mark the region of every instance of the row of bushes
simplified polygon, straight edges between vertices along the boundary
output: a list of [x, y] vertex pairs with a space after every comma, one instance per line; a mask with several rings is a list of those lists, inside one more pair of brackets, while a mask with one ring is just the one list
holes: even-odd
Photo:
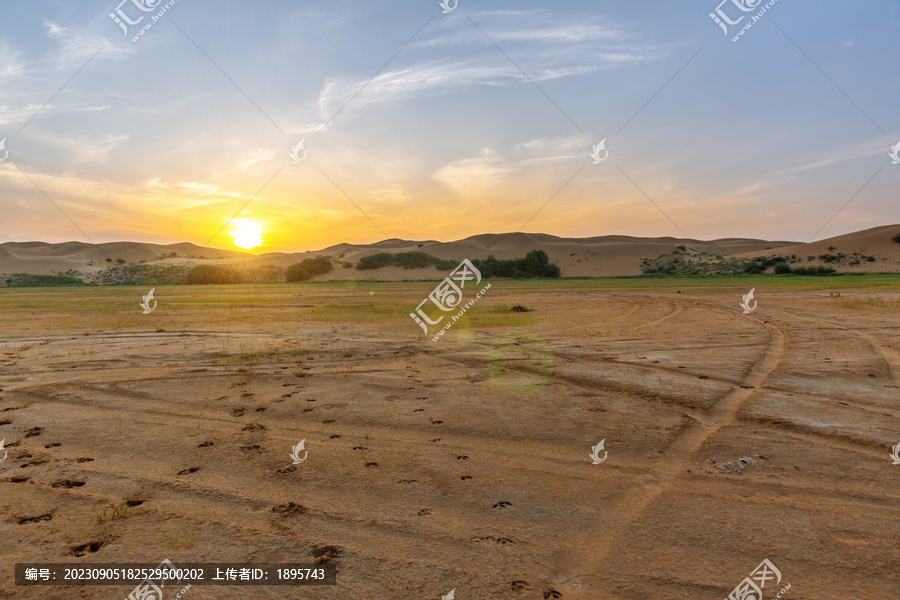
[[324, 274], [333, 271], [333, 266], [329, 258], [323, 257], [304, 259], [301, 262], [288, 266], [285, 272], [285, 277], [288, 282], [304, 281], [308, 280], [317, 275]]
[[441, 259], [423, 252], [414, 251], [410, 252], [393, 254], [389, 253], [380, 253], [363, 257], [356, 263], [356, 270], [369, 270], [392, 266], [399, 266], [406, 269], [423, 268], [434, 266], [439, 270], [449, 270], [454, 268], [458, 265], [459, 261]]
[[244, 279], [243, 275], [240, 270], [233, 266], [227, 265], [199, 265], [192, 268], [188, 273], [186, 279], [186, 284], [232, 284], [243, 283]]
[[[241, 271], [237, 267], [228, 265], [199, 265], [190, 269], [184, 281], [188, 284], [234, 284], [243, 283], [245, 279]], [[331, 261], [324, 257], [317, 257], [303, 260], [288, 267], [283, 274], [287, 282], [306, 281], [317, 275], [328, 273], [333, 269]]]
[[498, 260], [491, 254], [483, 261], [478, 259], [472, 260], [473, 265], [478, 268], [484, 278], [498, 277], [515, 278], [560, 278], [560, 268], [555, 264], [550, 263], [548, 255], [542, 250], [531, 250], [523, 259]]
[[[498, 260], [492, 254], [485, 260], [477, 259], [470, 261], [481, 273], [484, 278], [498, 277], [515, 278], [538, 278], [547, 277], [556, 278], [560, 276], [559, 266], [550, 263], [548, 255], [542, 250], [532, 250], [524, 258], [505, 260]], [[414, 251], [399, 254], [380, 253], [360, 258], [355, 268], [361, 270], [369, 270], [392, 266], [399, 266], [406, 269], [423, 268], [434, 265], [438, 270], [448, 271], [458, 267], [460, 260], [444, 260], [422, 252]]]
[[789, 274], [813, 276], [819, 276], [832, 275], [836, 274], [836, 270], [830, 267], [826, 267], [821, 265], [817, 266], [801, 267], [792, 268], [787, 264], [782, 262], [776, 264], [774, 270], [776, 274]]

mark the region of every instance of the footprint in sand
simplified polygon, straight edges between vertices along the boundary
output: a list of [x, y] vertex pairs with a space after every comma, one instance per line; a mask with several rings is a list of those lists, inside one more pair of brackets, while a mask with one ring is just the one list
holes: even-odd
[[100, 541], [95, 541], [77, 545], [70, 548], [70, 553], [77, 557], [82, 556], [88, 552], [95, 553], [105, 544], [105, 539]]
[[304, 514], [308, 509], [302, 505], [296, 504], [293, 502], [288, 502], [290, 503], [274, 506], [271, 511], [279, 514], [283, 517], [290, 516], [296, 514]]
[[329, 563], [334, 561], [341, 555], [341, 549], [332, 545], [325, 545], [327, 546], [314, 547], [311, 551], [315, 564]]
[[43, 521], [47, 521], [52, 520], [52, 514], [46, 514], [30, 517], [19, 517], [15, 518], [16, 523], [20, 525], [37, 522]]
[[51, 487], [58, 488], [65, 488], [69, 489], [85, 485], [85, 481], [67, 480], [61, 480], [55, 482], [51, 484]]

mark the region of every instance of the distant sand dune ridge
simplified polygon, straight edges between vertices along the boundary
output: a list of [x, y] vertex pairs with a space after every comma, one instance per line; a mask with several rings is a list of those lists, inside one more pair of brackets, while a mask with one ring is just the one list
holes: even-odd
[[[381, 252], [402, 252], [421, 251], [445, 259], [486, 259], [490, 254], [499, 259], [519, 258], [536, 249], [544, 250], [553, 262], [558, 264], [564, 277], [634, 276], [641, 274], [641, 260], [656, 258], [683, 246], [692, 252], [735, 256], [743, 258], [776, 254], [797, 256], [803, 266], [825, 264], [818, 256], [839, 253], [873, 256], [875, 260], [851, 264], [847, 261], [838, 266], [840, 272], [900, 272], [900, 244], [891, 240], [900, 233], [900, 225], [887, 225], [810, 243], [734, 238], [707, 241], [666, 237], [644, 238], [625, 236], [602, 236], [587, 238], [564, 238], [537, 233], [482, 234], [451, 242], [402, 240], [394, 239], [360, 245], [343, 243], [316, 251], [289, 253], [280, 252], [255, 255], [246, 252], [200, 247], [189, 242], [166, 245], [133, 242], [118, 242], [95, 244], [72, 242], [53, 244], [42, 242], [8, 242], [0, 245], [0, 274], [21, 273], [47, 275], [76, 270], [87, 276], [119, 263], [151, 263], [189, 266], [213, 262], [243, 266], [271, 265], [285, 267], [306, 258], [326, 255], [343, 262], [357, 262], [361, 257]], [[387, 267], [373, 271], [339, 268], [316, 279], [329, 280], [349, 279], [406, 280], [439, 279], [444, 275], [433, 267], [409, 270], [398, 267]]]

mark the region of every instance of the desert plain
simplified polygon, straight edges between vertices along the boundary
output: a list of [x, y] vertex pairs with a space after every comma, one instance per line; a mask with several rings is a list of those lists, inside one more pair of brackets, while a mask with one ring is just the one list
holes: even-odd
[[[498, 281], [438, 342], [427, 338], [408, 315], [430, 292], [435, 282], [342, 282], [221, 286], [165, 286], [156, 290], [158, 308], [145, 316], [138, 305], [146, 289], [134, 287], [0, 289], [0, 430], [9, 458], [0, 464], [0, 597], [14, 599], [125, 599], [133, 586], [24, 587], [13, 583], [16, 562], [331, 562], [337, 565], [337, 585], [324, 587], [192, 587], [183, 598], [438, 599], [455, 590], [455, 599], [722, 600], [766, 558], [780, 570], [781, 581], [767, 583], [764, 596], [804, 600], [896, 598], [900, 589], [900, 469], [888, 455], [900, 439], [900, 275], [864, 275], [840, 278], [776, 277]], [[745, 315], [738, 303], [752, 287], [759, 306]], [[294, 466], [289, 452], [303, 439], [308, 459]], [[602, 440], [599, 464], [589, 453]]]

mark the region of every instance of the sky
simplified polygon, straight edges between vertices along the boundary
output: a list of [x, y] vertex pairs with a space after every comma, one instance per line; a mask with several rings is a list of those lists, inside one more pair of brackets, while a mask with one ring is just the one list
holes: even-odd
[[[684, 0], [531, 2], [522, 1], [408, 0], [166, 0], [33, 0], [5, 4], [0, 29], [0, 138], [5, 140], [0, 166], [0, 241], [187, 243], [255, 252], [317, 250], [340, 242], [371, 243], [390, 238], [450, 241], [484, 233], [537, 232], [566, 237], [617, 235], [810, 241], [900, 221], [900, 167], [888, 156], [900, 139], [897, 64], [900, 4], [892, 0], [869, 0], [864, 8], [835, 0]], [[735, 25], [718, 25], [709, 15], [717, 10]]]

